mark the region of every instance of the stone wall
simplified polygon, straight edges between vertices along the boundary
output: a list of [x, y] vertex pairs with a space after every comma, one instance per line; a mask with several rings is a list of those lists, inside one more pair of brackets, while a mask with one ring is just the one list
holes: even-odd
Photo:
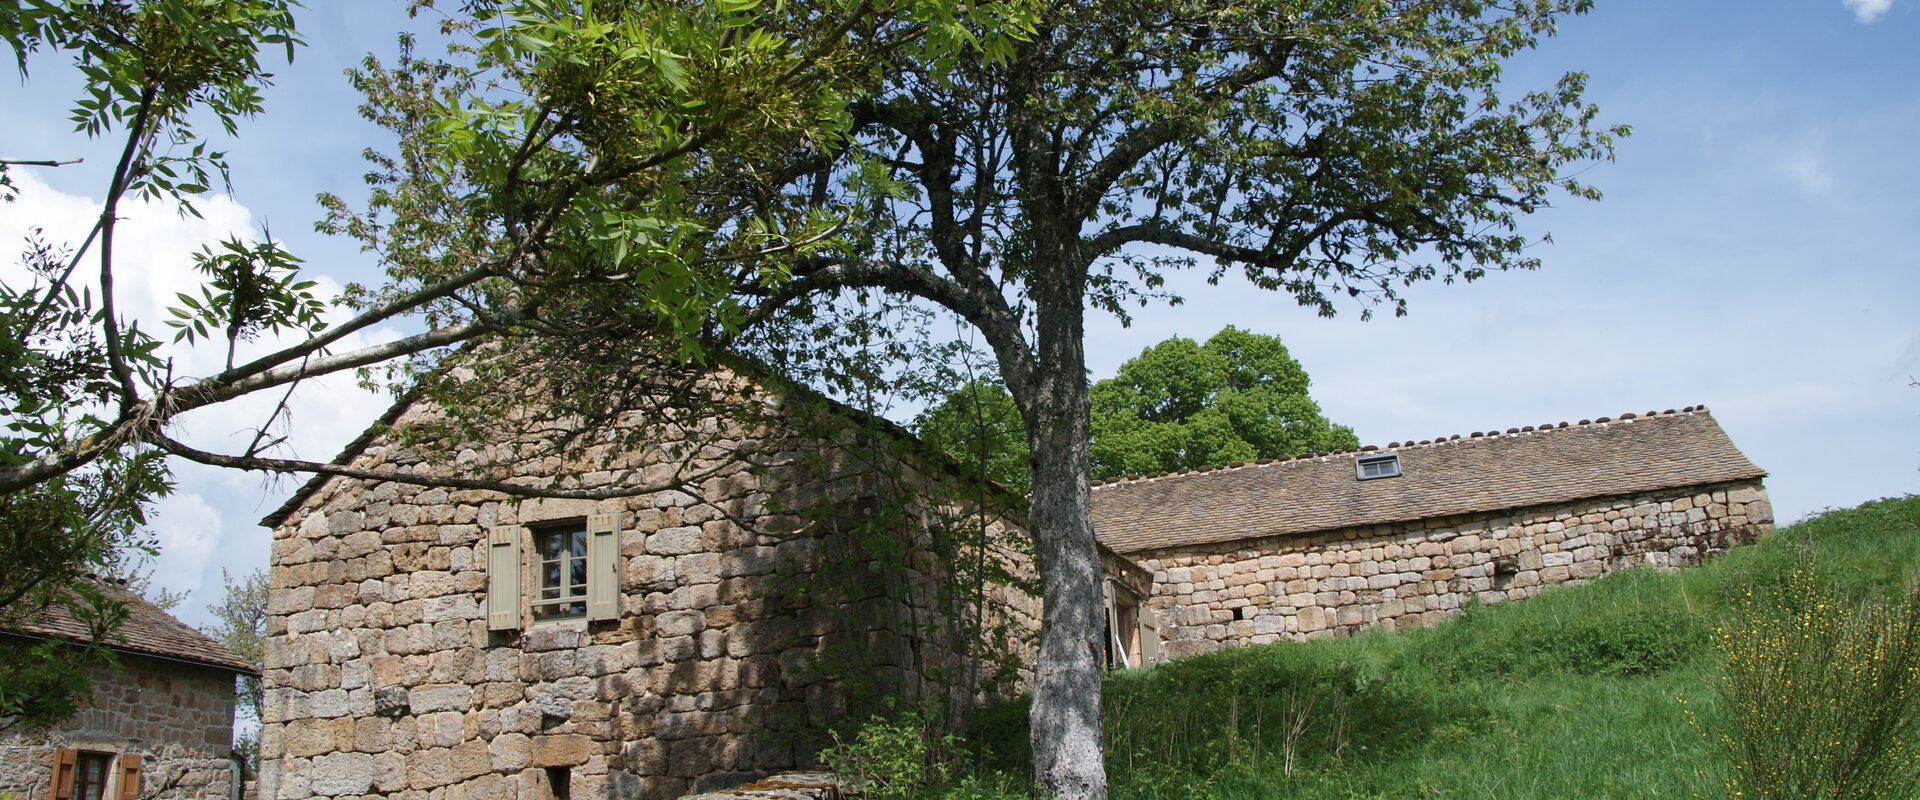
[[231, 776], [230, 762], [235, 676], [230, 671], [144, 657], [122, 652], [120, 670], [91, 669], [92, 701], [69, 721], [40, 734], [0, 734], [0, 793], [19, 792], [28, 800], [50, 799], [48, 784], [56, 750], [64, 748], [141, 757], [143, 771], [141, 797], [146, 800], [226, 800]]
[[[499, 493], [332, 479], [273, 531], [261, 798], [378, 797], [460, 800], [552, 797], [551, 780], [566, 780], [572, 798], [675, 797], [813, 763], [826, 726], [880, 695], [981, 695], [992, 682], [962, 680], [982, 654], [954, 643], [980, 640], [963, 610], [985, 601], [993, 655], [1023, 656], [1023, 632], [1037, 628], [1038, 601], [1000, 581], [959, 581], [940, 554], [940, 521], [984, 526], [999, 537], [1019, 533], [1004, 517], [970, 515], [936, 499], [947, 478], [896, 448], [900, 437], [847, 425], [745, 423], [722, 414], [663, 425], [627, 416], [621, 426], [651, 426], [650, 446], [627, 453], [599, 451], [580, 464], [542, 458], [515, 463], [515, 479], [578, 486], [653, 486], [675, 473], [703, 476], [695, 483], [619, 499], [512, 501]], [[496, 525], [530, 525], [608, 513], [620, 514], [617, 620], [536, 623], [517, 632], [487, 630], [487, 532]], [[435, 469], [422, 453], [376, 439], [352, 463], [363, 468]], [[1018, 572], [1026, 562], [1016, 553], [994, 550], [987, 560]], [[480, 464], [512, 457], [500, 446], [459, 456]], [[429, 411], [413, 410], [397, 427]]]
[[1256, 539], [1128, 554], [1156, 576], [1150, 604], [1160, 615], [1164, 654], [1176, 658], [1242, 645], [1337, 636], [1376, 626], [1387, 630], [1432, 623], [1456, 613], [1470, 598], [1493, 603], [1635, 566], [1678, 567], [1693, 564], [1772, 529], [1771, 507], [1758, 481], [1697, 487], [1643, 495], [1588, 500], [1508, 512], [1344, 529], [1320, 534]]

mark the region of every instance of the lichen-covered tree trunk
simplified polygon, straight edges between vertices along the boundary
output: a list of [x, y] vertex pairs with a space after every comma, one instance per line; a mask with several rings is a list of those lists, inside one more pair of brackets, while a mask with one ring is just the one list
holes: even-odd
[[1042, 587], [1043, 617], [1032, 704], [1030, 737], [1034, 779], [1046, 797], [1064, 800], [1105, 800], [1106, 782], [1101, 751], [1100, 718], [1101, 573], [1090, 513], [1088, 432], [1089, 404], [1085, 374], [1083, 278], [1078, 269], [1036, 278], [1037, 344], [1036, 365], [1027, 425], [1034, 474], [1030, 518]]

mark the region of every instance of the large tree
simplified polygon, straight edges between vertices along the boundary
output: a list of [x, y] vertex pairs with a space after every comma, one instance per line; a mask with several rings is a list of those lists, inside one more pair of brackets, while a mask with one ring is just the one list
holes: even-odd
[[1090, 395], [1091, 474], [1096, 478], [1170, 471], [1268, 458], [1284, 458], [1308, 452], [1331, 452], [1357, 448], [1358, 442], [1350, 428], [1329, 422], [1308, 393], [1309, 377], [1277, 337], [1251, 333], [1229, 326], [1201, 345], [1178, 335], [1155, 345], [1123, 364], [1115, 377], [1094, 383]]
[[1403, 312], [1399, 289], [1418, 280], [1475, 279], [1490, 270], [1535, 267], [1515, 222], [1555, 195], [1598, 196], [1568, 174], [1573, 164], [1610, 157], [1617, 129], [1595, 127], [1578, 72], [1511, 100], [1501, 93], [1501, 63], [1588, 6], [1584, 0], [1531, 0], [1507, 6], [1467, 0], [1116, 0], [1057, 5], [1009, 57], [936, 75], [904, 69], [889, 76], [885, 92], [853, 106], [854, 166], [841, 173], [823, 168], [798, 186], [808, 198], [881, 185], [893, 200], [846, 194], [849, 207], [868, 209], [845, 252], [797, 261], [792, 280], [770, 289], [769, 308], [851, 286], [882, 289], [939, 305], [969, 322], [987, 343], [1025, 424], [1033, 478], [1030, 520], [1045, 604], [1030, 722], [1034, 777], [1048, 797], [1100, 798], [1106, 789], [1099, 747], [1100, 569], [1089, 517], [1089, 399], [1083, 340], [1088, 309], [1121, 314], [1159, 290], [1165, 272], [1209, 259], [1216, 279], [1229, 268], [1324, 315], [1344, 296]]

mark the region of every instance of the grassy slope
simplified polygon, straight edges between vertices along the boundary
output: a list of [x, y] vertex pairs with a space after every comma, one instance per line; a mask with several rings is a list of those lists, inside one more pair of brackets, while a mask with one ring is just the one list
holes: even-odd
[[[1110, 676], [1106, 686], [1109, 771], [1115, 800], [1162, 798], [1644, 798], [1713, 797], [1719, 792], [1722, 757], [1701, 728], [1714, 726], [1713, 685], [1719, 666], [1710, 638], [1731, 597], [1778, 580], [1810, 542], [1824, 579], [1858, 593], [1900, 586], [1920, 571], [1920, 496], [1827, 513], [1779, 532], [1697, 569], [1674, 573], [1635, 570], [1518, 603], [1476, 608], [1433, 629], [1397, 634], [1371, 633], [1344, 640], [1245, 648]], [[1015, 704], [984, 711], [973, 735], [976, 777], [949, 790], [949, 796], [1006, 794], [1024, 772], [1024, 708]]]

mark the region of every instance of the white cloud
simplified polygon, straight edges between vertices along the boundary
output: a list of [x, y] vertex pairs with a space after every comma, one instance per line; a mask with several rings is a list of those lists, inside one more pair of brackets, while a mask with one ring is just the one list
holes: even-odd
[[1856, 17], [1862, 23], [1874, 23], [1890, 9], [1894, 0], [1843, 0], [1844, 4]]
[[[223, 532], [222, 515], [200, 494], [177, 491], [155, 503], [148, 526], [156, 536], [160, 552], [154, 563], [154, 582], [174, 591], [191, 593], [187, 601], [175, 612], [179, 614], [219, 599], [213, 595], [221, 590], [213, 555], [222, 547]], [[210, 570], [216, 580], [208, 580]], [[203, 591], [203, 587], [210, 587], [213, 592]]]
[[1801, 186], [1803, 190], [1813, 194], [1822, 194], [1832, 186], [1833, 178], [1823, 154], [1817, 150], [1809, 148], [1800, 148], [1785, 154], [1779, 164], [1780, 169]]

